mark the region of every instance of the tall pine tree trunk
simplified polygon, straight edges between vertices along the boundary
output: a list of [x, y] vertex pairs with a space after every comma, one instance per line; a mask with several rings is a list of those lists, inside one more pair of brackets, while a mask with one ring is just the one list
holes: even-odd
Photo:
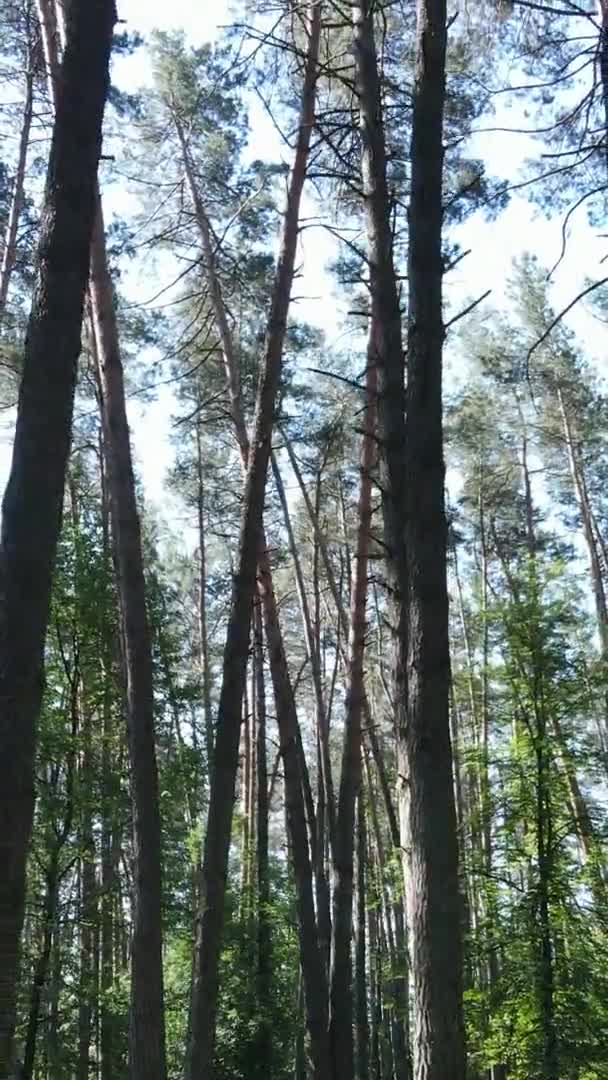
[[61, 520], [65, 475], [71, 436], [73, 402], [88, 266], [88, 254], [94, 218], [96, 177], [101, 145], [101, 127], [108, 86], [108, 66], [115, 12], [113, 0], [74, 0], [70, 7], [64, 60], [58, 83], [57, 106], [42, 214], [38, 275], [27, 332], [11, 470], [3, 504], [0, 555], [0, 867], [0, 1078], [7, 1074], [11, 1064], [19, 941], [24, 914], [25, 866], [34, 806], [34, 761], [36, 726], [43, 690], [43, 658], [53, 568]]
[[355, 809], [361, 783], [362, 727], [363, 704], [365, 700], [364, 667], [368, 570], [372, 508], [372, 473], [375, 457], [377, 379], [376, 354], [376, 325], [372, 317], [370, 325], [365, 388], [365, 409], [360, 464], [360, 481], [355, 561], [351, 591], [350, 633], [348, 646], [347, 683], [343, 747], [336, 834], [333, 853], [333, 872], [334, 876], [330, 1000], [330, 1036], [334, 1080], [354, 1080], [352, 959], [351, 940], [352, 936], [355, 828]]
[[152, 647], [147, 611], [141, 532], [136, 497], [122, 367], [111, 279], [109, 275], [101, 200], [98, 193], [97, 210], [91, 252], [90, 300], [99, 374], [108, 490], [116, 555], [119, 600], [125, 658], [128, 740], [130, 757], [133, 818], [134, 874], [131, 968], [130, 1068], [134, 1080], [164, 1080], [166, 1073], [163, 994], [162, 937], [161, 827], [155, 743]]
[[370, 1063], [370, 1033], [368, 1003], [366, 910], [367, 905], [366, 884], [366, 868], [367, 846], [365, 811], [365, 803], [360, 790], [358, 798], [357, 811], [357, 882], [356, 886], [357, 904], [355, 984], [356, 1064], [355, 1074], [358, 1080], [368, 1080]]
[[442, 356], [444, 332], [442, 316], [442, 210], [443, 124], [447, 30], [445, 0], [417, 0], [416, 61], [413, 95], [410, 204], [409, 208], [407, 418], [406, 428], [407, 488], [406, 543], [408, 578], [408, 722], [402, 734], [408, 778], [408, 832], [404, 839], [409, 854], [408, 891], [415, 1020], [415, 1080], [463, 1080], [466, 1070], [462, 1005], [461, 909], [449, 718], [450, 663], [449, 659], [443, 442], [442, 421]]
[[197, 929], [191, 1017], [191, 1036], [187, 1054], [186, 1077], [190, 1080], [212, 1076], [218, 991], [218, 972], [223, 926], [227, 868], [231, 835], [242, 706], [246, 678], [252, 604], [256, 585], [256, 573], [262, 528], [262, 519], [275, 406], [282, 364], [283, 350], [295, 263], [300, 205], [314, 120], [320, 26], [320, 7], [316, 2], [311, 7], [299, 129], [295, 158], [289, 185], [281, 245], [271, 299], [248, 464], [236, 570], [226, 641], [211, 784], [209, 812], [203, 864], [201, 910]]
[[258, 1014], [255, 1047], [255, 1070], [259, 1080], [263, 1080], [272, 1075], [272, 1035], [270, 1014], [272, 981], [272, 954], [269, 863], [269, 811], [266, 730], [266, 700], [264, 666], [263, 633], [261, 611], [259, 602], [255, 605], [253, 638], [256, 704], [257, 817], [257, 845], [256, 849], [257, 869], [257, 963], [256, 981]]

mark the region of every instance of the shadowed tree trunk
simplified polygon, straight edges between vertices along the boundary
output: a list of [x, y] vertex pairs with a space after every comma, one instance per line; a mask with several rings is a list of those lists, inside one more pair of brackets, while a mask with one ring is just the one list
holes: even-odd
[[[89, 299], [103, 428], [103, 447], [113, 535], [113, 555], [118, 587], [131, 771], [135, 868], [131, 962], [130, 1062], [134, 1080], [164, 1080], [166, 1072], [163, 999], [161, 885], [161, 839], [153, 713], [154, 705], [151, 641], [147, 617], [142, 547], [126, 409], [122, 363], [111, 276], [109, 272], [102, 204], [97, 183], [95, 190], [95, 217], [91, 245]], [[66, 41], [66, 10], [51, 0], [37, 0], [51, 99], [56, 107], [59, 40]]]
[[[297, 147], [289, 185], [282, 238], [272, 295], [258, 389], [246, 480], [238, 552], [225, 649], [211, 784], [208, 822], [203, 863], [201, 907], [197, 927], [191, 1013], [191, 1035], [187, 1053], [186, 1080], [212, 1076], [218, 991], [218, 970], [224, 919], [224, 907], [238, 756], [242, 705], [247, 669], [252, 604], [256, 585], [256, 569], [260, 547], [262, 519], [275, 405], [282, 365], [283, 349], [295, 263], [300, 204], [314, 119], [320, 23], [319, 4], [312, 4], [310, 11], [307, 51]], [[325, 1075], [321, 1069], [318, 1080]]]
[[122, 366], [111, 279], [109, 275], [101, 200], [99, 196], [91, 252], [90, 300], [99, 374], [108, 490], [116, 554], [116, 570], [125, 658], [127, 718], [133, 812], [134, 875], [131, 973], [130, 1064], [134, 1080], [163, 1080], [166, 1074], [163, 995], [162, 940], [161, 829], [154, 728], [154, 700], [152, 650], [147, 610], [141, 534], [136, 498]]
[[272, 1074], [272, 1036], [270, 1014], [272, 975], [272, 946], [270, 913], [269, 909], [270, 891], [268, 852], [269, 805], [268, 787], [266, 730], [266, 701], [264, 667], [263, 632], [261, 611], [259, 601], [254, 610], [254, 661], [256, 705], [257, 816], [257, 880], [258, 902], [257, 943], [257, 1005], [259, 1012], [256, 1037], [255, 1056], [256, 1075], [263, 1080]]
[[363, 435], [360, 460], [360, 481], [355, 565], [352, 577], [350, 624], [346, 684], [345, 720], [336, 833], [333, 855], [333, 872], [334, 878], [333, 903], [330, 1005], [330, 1037], [334, 1080], [352, 1080], [354, 1073], [352, 964], [353, 885], [354, 875], [355, 807], [361, 783], [362, 717], [365, 698], [364, 675], [364, 662], [368, 581], [368, 564], [372, 509], [372, 472], [375, 456], [377, 379], [376, 356], [376, 326], [373, 317], [370, 324], [367, 358]]
[[108, 66], [115, 12], [113, 0], [73, 0], [69, 13], [65, 54], [57, 89], [57, 109], [42, 213], [38, 275], [27, 332], [11, 470], [3, 504], [0, 550], [0, 867], [0, 1077], [7, 1075], [11, 1061], [19, 940], [23, 921], [26, 859], [33, 815], [35, 735], [43, 688], [43, 657], [53, 568], [61, 520], [66, 465], [70, 446], [73, 402], [88, 266], [88, 255], [94, 218], [96, 175], [100, 152], [102, 118], [108, 86]]
[[367, 956], [366, 927], [366, 853], [367, 843], [364, 799], [360, 790], [358, 799], [357, 814], [357, 910], [355, 1000], [356, 1034], [356, 1072], [357, 1080], [369, 1080], [370, 1049], [370, 1035], [368, 1007]]
[[[62, 872], [61, 861], [63, 850], [70, 836], [74, 815], [74, 797], [76, 740], [79, 727], [79, 712], [78, 701], [80, 689], [80, 677], [77, 654], [73, 661], [75, 670], [69, 675], [70, 693], [71, 738], [66, 763], [65, 786], [65, 811], [59, 828], [55, 826], [49, 830], [52, 834], [50, 859], [45, 871], [45, 892], [43, 905], [42, 938], [40, 950], [35, 966], [30, 998], [23, 1057], [22, 1080], [32, 1080], [37, 1048], [37, 1038], [42, 1006], [48, 979], [53, 941], [57, 934], [57, 913]], [[54, 782], [59, 783], [59, 775]], [[66, 675], [69, 670], [66, 663]]]
[[416, 1080], [463, 1080], [466, 1071], [462, 1006], [461, 906], [459, 890], [457, 839], [449, 723], [449, 694], [450, 678], [446, 565], [447, 532], [444, 501], [445, 466], [443, 457], [442, 374], [444, 328], [442, 317], [442, 211], [443, 123], [447, 31], [445, 0], [417, 0], [416, 57], [413, 97], [408, 276], [408, 377], [406, 434], [407, 490], [406, 541], [408, 573], [408, 717], [402, 736], [408, 775], [408, 833], [403, 839], [409, 851], [408, 898], [415, 1018], [414, 1055]]

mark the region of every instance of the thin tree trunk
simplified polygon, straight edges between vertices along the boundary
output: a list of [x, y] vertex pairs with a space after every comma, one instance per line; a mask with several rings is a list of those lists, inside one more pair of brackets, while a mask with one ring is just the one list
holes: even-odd
[[357, 905], [355, 1006], [356, 1030], [356, 1080], [369, 1080], [370, 1046], [370, 1034], [368, 1004], [366, 919], [367, 898], [366, 893], [366, 867], [367, 845], [365, 811], [364, 799], [360, 790], [358, 798], [357, 831]]
[[163, 996], [162, 942], [161, 828], [154, 728], [154, 702], [152, 648], [147, 611], [141, 532], [136, 497], [120, 350], [112, 285], [108, 268], [102, 207], [99, 195], [91, 252], [90, 300], [99, 369], [105, 452], [112, 525], [116, 547], [119, 602], [125, 653], [128, 740], [130, 754], [134, 844], [134, 881], [131, 967], [130, 1066], [134, 1080], [163, 1080], [166, 1075]]
[[18, 227], [24, 201], [25, 176], [33, 111], [33, 86], [34, 76], [30, 46], [28, 46], [28, 54], [25, 89], [25, 97], [17, 161], [9, 214], [3, 243], [2, 258], [0, 266], [0, 319], [4, 316], [11, 276], [16, 262]]
[[91, 798], [90, 794], [93, 781], [93, 773], [91, 747], [91, 720], [84, 706], [82, 712], [83, 740], [84, 744], [79, 783], [83, 805], [80, 831], [81, 835], [82, 854], [80, 862], [80, 886], [81, 896], [79, 921], [80, 943], [80, 994], [78, 1024], [78, 1054], [76, 1070], [76, 1080], [88, 1080], [89, 1071], [94, 991], [94, 945], [97, 917], [97, 898], [95, 876], [95, 845], [93, 831]]
[[600, 559], [593, 528], [592, 517], [585, 486], [577, 456], [573, 433], [562, 391], [558, 389], [557, 393], [567, 451], [570, 470], [575, 495], [582, 521], [584, 538], [589, 557], [592, 585], [595, 603], [598, 629], [602, 656], [608, 659], [608, 606]]
[[334, 1080], [351, 1080], [354, 1076], [352, 956], [351, 951], [355, 830], [355, 806], [361, 783], [362, 725], [363, 704], [365, 699], [364, 676], [364, 662], [369, 551], [372, 508], [372, 471], [375, 455], [377, 378], [376, 357], [377, 328], [372, 317], [370, 326], [366, 373], [365, 406], [360, 462], [360, 481], [355, 566], [352, 578], [344, 733], [336, 835], [333, 854], [333, 870], [334, 874], [330, 1006], [330, 1035]]
[[255, 1069], [259, 1080], [265, 1080], [272, 1075], [272, 1035], [270, 1014], [272, 981], [272, 948], [270, 904], [270, 886], [268, 852], [269, 805], [268, 792], [266, 730], [266, 699], [264, 670], [263, 629], [260, 605], [258, 601], [254, 611], [254, 635], [256, 718], [257, 805], [257, 887], [258, 893], [257, 938], [257, 1000], [258, 1018], [255, 1048]]
[[[218, 990], [218, 971], [223, 925], [227, 867], [231, 833], [242, 704], [246, 675], [252, 605], [255, 589], [266, 481], [271, 444], [274, 409], [281, 371], [284, 341], [296, 255], [300, 204], [314, 119], [320, 25], [320, 6], [315, 3], [310, 8], [309, 35], [296, 154], [290, 180], [281, 247], [272, 294], [249, 456], [235, 580], [226, 641], [211, 784], [209, 814], [202, 874], [202, 901], [195, 948], [191, 1037], [187, 1053], [186, 1080], [197, 1080], [202, 1075], [212, 1077]], [[317, 1080], [326, 1077], [322, 1038], [316, 1049]], [[301, 788], [298, 770], [297, 783], [301, 794]]]
[[[327, 727], [327, 714], [319, 653], [314, 633], [297, 544], [293, 530], [284, 485], [276, 457], [272, 452], [271, 461], [274, 480], [283, 515], [289, 547], [293, 562], [307, 651], [312, 675], [318, 726], [321, 732], [325, 732]], [[330, 843], [332, 850], [335, 842], [336, 812], [331, 763], [327, 738], [321, 735], [321, 763], [325, 790], [327, 797], [326, 811], [328, 820]]]
[[[295, 732], [296, 749], [299, 760], [311, 849], [315, 868], [321, 949], [325, 941], [329, 942], [329, 890], [325, 879], [323, 846], [317, 836], [313, 799], [299, 729], [294, 693], [287, 664], [265, 535], [262, 528], [259, 545], [257, 590], [264, 610], [264, 622], [269, 644], [269, 663], [277, 704], [279, 724], [283, 731]], [[250, 446], [241, 393], [240, 377], [232, 335], [222, 296], [209, 223], [195, 177], [193, 165], [180, 121], [173, 110], [173, 117], [180, 143], [185, 171], [204, 252], [211, 303], [219, 334], [228, 391], [237, 442], [244, 471], [246, 476], [250, 453]], [[310, 963], [314, 964], [314, 953], [306, 948], [305, 974]], [[329, 776], [327, 751], [322, 758], [325, 765], [323, 772]], [[305, 979], [305, 991], [308, 995], [309, 980]], [[316, 1004], [311, 1015], [316, 1015]], [[308, 903], [303, 896], [304, 907]], [[295, 875], [298, 882], [303, 879]]]
[[60, 828], [48, 830], [54, 834], [49, 862], [45, 875], [45, 893], [43, 906], [42, 937], [40, 952], [35, 966], [29, 1008], [22, 1067], [23, 1080], [31, 1080], [33, 1075], [41, 1008], [47, 981], [53, 938], [56, 933], [57, 911], [61, 878], [61, 855], [70, 836], [74, 815], [74, 796], [76, 741], [79, 728], [79, 706], [80, 678], [77, 655], [73, 658], [73, 672], [69, 675], [70, 685], [70, 705], [71, 735], [66, 764], [65, 793], [65, 809]]
[[458, 874], [458, 853], [449, 723], [449, 695], [450, 677], [446, 564], [446, 535], [442, 414], [442, 355], [444, 332], [442, 316], [442, 206], [443, 122], [447, 33], [445, 0], [417, 0], [416, 63], [413, 92], [408, 277], [408, 379], [406, 432], [407, 484], [406, 544], [408, 573], [408, 719], [402, 736], [408, 767], [408, 834], [405, 841], [409, 849], [408, 893], [415, 1009], [415, 1080], [463, 1080], [466, 1070], [462, 996], [461, 907]]
[[0, 879], [0, 1078], [7, 1073], [11, 1065], [20, 932], [23, 924], [26, 858], [33, 816], [35, 729], [42, 699], [44, 649], [54, 561], [61, 520], [65, 475], [71, 436], [73, 402], [88, 266], [88, 254], [95, 210], [95, 183], [101, 145], [101, 127], [108, 86], [108, 64], [115, 13], [113, 0], [74, 0], [70, 10], [67, 44], [58, 89], [56, 115], [46, 185], [40, 235], [38, 276], [28, 327], [11, 468], [3, 503], [0, 561], [0, 864], [4, 869]]
[[275, 484], [281, 506], [294, 568], [305, 636], [308, 658], [311, 666], [315, 696], [317, 737], [321, 782], [319, 792], [320, 801], [315, 815], [312, 792], [309, 788], [308, 775], [303, 747], [299, 736], [300, 755], [311, 850], [314, 869], [318, 935], [319, 945], [328, 971], [331, 942], [331, 925], [330, 892], [325, 863], [325, 830], [327, 824], [331, 851], [335, 841], [335, 809], [332, 773], [327, 734], [328, 726], [319, 651], [305, 589], [304, 578], [291, 521], [284, 485], [275, 455], [271, 453], [271, 462]]
[[[112, 767], [113, 759], [114, 726], [112, 712], [112, 696], [113, 678], [110, 628], [105, 625], [101, 660], [103, 685], [102, 718], [101, 779], [101, 848], [99, 985], [100, 993], [99, 1021], [100, 1073], [101, 1080], [113, 1080], [115, 1073], [115, 1038], [114, 1017], [109, 1001], [114, 981], [114, 889], [116, 833], [115, 811], [115, 790], [116, 778]], [[111, 559], [111, 546], [108, 496], [102, 448], [99, 457], [100, 466], [102, 527], [104, 564], [106, 573], [110, 573]], [[103, 437], [100, 432], [100, 445], [103, 446]]]
[[[527, 619], [530, 636], [530, 648], [533, 671], [532, 704], [534, 716], [534, 728], [532, 733], [536, 770], [536, 851], [538, 875], [537, 886], [537, 913], [539, 937], [537, 990], [540, 1011], [541, 1057], [541, 1071], [543, 1080], [559, 1080], [559, 1049], [555, 1010], [555, 977], [553, 947], [553, 932], [550, 904], [550, 897], [553, 873], [553, 821], [550, 782], [550, 754], [548, 740], [543, 648], [538, 612], [540, 601], [536, 563], [537, 546], [533, 498], [528, 459], [528, 440], [522, 409], [518, 406], [523, 428], [522, 443], [522, 465], [526, 518], [526, 536], [529, 560], [532, 572], [532, 615]], [[514, 597], [516, 592], [511, 585]]]
[[211, 700], [211, 677], [207, 623], [207, 602], [206, 591], [207, 579], [205, 529], [205, 491], [204, 487], [200, 419], [197, 415], [196, 426], [197, 466], [197, 505], [199, 556], [199, 604], [198, 608], [199, 622], [199, 642], [204, 718], [204, 728], [205, 744], [209, 769], [211, 768], [213, 748], [213, 720]]
[[[210, 224], [196, 179], [194, 167], [182, 123], [172, 103], [170, 109], [180, 145], [186, 178], [193, 206], [205, 261], [205, 269], [209, 290], [209, 296], [220, 341], [226, 382], [235, 434], [245, 478], [247, 474], [250, 452], [250, 445], [241, 390], [241, 380], [233, 336], [223, 298]], [[259, 582], [265, 582], [265, 588], [258, 582], [258, 593], [267, 612], [267, 621], [282, 638], [265, 533], [262, 527], [259, 549], [258, 562]], [[287, 665], [284, 670], [276, 674], [276, 678], [280, 681], [289, 700], [288, 708], [295, 713], [295, 701]], [[271, 651], [270, 663], [286, 662], [286, 653], [281, 641], [279, 648]], [[324, 756], [324, 775], [328, 770], [328, 751]], [[309, 826], [313, 827], [314, 815], [308, 814]], [[333, 807], [333, 788], [332, 798], [327, 800]], [[315, 843], [313, 836], [311, 847]]]
[[387, 987], [391, 1000], [390, 1018], [391, 1042], [393, 1048], [395, 1080], [407, 1080], [411, 1075], [411, 1060], [409, 1030], [408, 958], [403, 911], [397, 913], [394, 933], [391, 916], [392, 905], [385, 877], [385, 856], [377, 810], [370, 776], [369, 763], [366, 761], [369, 796], [368, 802], [376, 850], [380, 899], [380, 913], [385, 912], [386, 928], [385, 941], [388, 954], [391, 976], [387, 983]]
[[282, 680], [282, 673], [287, 670], [285, 657], [279, 657], [273, 664], [271, 654], [283, 648], [282, 640], [271, 620], [271, 609], [265, 606], [264, 613], [266, 636], [284, 769], [286, 808], [290, 840], [290, 850], [294, 871], [299, 929], [300, 963], [303, 975], [307, 1025], [310, 1037], [315, 1080], [327, 1080], [331, 1076], [327, 1024], [327, 979], [314, 905], [302, 771], [302, 753], [297, 715], [290, 706], [287, 689]]
[[[98, 185], [95, 192], [95, 220], [91, 242], [89, 296], [104, 434], [103, 443], [113, 530], [114, 560], [119, 596], [131, 771], [135, 864], [134, 912], [131, 945], [131, 982], [130, 1059], [134, 1080], [146, 1077], [164, 1080], [166, 1073], [163, 994], [161, 908], [161, 836], [153, 720], [154, 702], [151, 645], [146, 608], [142, 549], [125, 400], [122, 365], [112, 283], [108, 267], [102, 204]], [[65, 12], [48, 0], [38, 0], [51, 97], [55, 102], [58, 41], [66, 39]]]
[[[380, 476], [386, 557], [394, 640], [394, 684], [392, 697], [395, 727], [398, 737], [398, 771], [403, 825], [407, 827], [405, 794], [410, 763], [405, 756], [404, 733], [406, 726], [406, 681], [408, 580], [404, 539], [404, 523], [406, 519], [405, 414], [404, 360], [399, 297], [393, 255], [390, 199], [387, 180], [385, 143], [380, 86], [374, 31], [374, 12], [369, 0], [357, 0], [354, 9], [354, 43], [361, 149], [361, 162], [371, 295], [371, 319], [376, 328], [375, 345], [378, 374], [378, 433]], [[395, 1069], [407, 1069], [406, 1046], [396, 1048]], [[401, 841], [404, 842], [404, 829], [400, 828]], [[401, 1036], [397, 1028], [393, 1034]]]

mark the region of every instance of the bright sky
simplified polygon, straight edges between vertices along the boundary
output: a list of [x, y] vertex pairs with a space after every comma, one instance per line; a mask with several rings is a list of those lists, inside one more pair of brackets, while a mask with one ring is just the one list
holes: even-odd
[[[454, 235], [471, 253], [446, 280], [446, 295], [452, 312], [490, 287], [494, 292], [489, 301], [499, 306], [512, 259], [526, 250], [535, 252], [543, 263], [552, 264], [559, 253], [561, 241], [561, 218], [550, 221], [540, 217], [523, 197], [515, 197], [497, 222], [487, 222], [480, 213], [467, 221]], [[202, 0], [119, 0], [119, 14], [127, 29], [147, 35], [152, 29], [183, 29], [194, 46], [215, 36], [219, 25], [230, 22], [229, 0], [216, 0], [212, 5]], [[163, 508], [164, 515], [173, 516], [177, 507], [168, 505], [163, 476], [173, 457], [170, 445], [172, 398], [170, 391], [160, 390], [156, 401], [143, 407], [130, 401], [129, 410], [138, 464], [142, 473], [148, 498]], [[301, 257], [302, 275], [295, 289], [299, 299], [296, 314], [323, 327], [330, 343], [341, 339], [344, 308], [336, 295], [334, 283], [324, 269], [329, 258], [335, 254], [335, 246], [323, 229], [308, 229], [304, 234]], [[606, 241], [595, 235], [584, 221], [584, 210], [573, 220], [567, 256], [555, 279], [553, 302], [560, 309], [580, 290], [585, 276], [602, 275], [601, 260], [606, 255]], [[538, 151], [531, 141], [520, 134], [481, 134], [472, 141], [471, 153], [484, 157], [496, 175], [513, 177], [527, 155]], [[121, 88], [132, 91], [148, 83], [150, 74], [143, 49], [131, 57], [114, 60], [114, 79]], [[600, 361], [606, 350], [605, 330], [579, 307], [569, 321], [584, 339], [591, 353]], [[260, 111], [252, 117], [252, 154], [276, 158], [279, 147], [276, 133]], [[6, 478], [10, 460], [10, 445], [6, 437], [0, 447], [0, 483]], [[140, 277], [134, 287], [128, 287], [133, 301], [150, 294], [149, 283]], [[515, 125], [512, 111], [490, 121], [498, 126]], [[304, 206], [304, 215], [313, 215], [317, 209], [309, 197]]]

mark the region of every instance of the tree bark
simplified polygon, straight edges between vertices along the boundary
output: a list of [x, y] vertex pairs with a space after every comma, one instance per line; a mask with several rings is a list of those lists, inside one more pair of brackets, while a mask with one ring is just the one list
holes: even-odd
[[[283, 349], [296, 254], [300, 204], [314, 119], [320, 27], [320, 7], [315, 2], [310, 9], [309, 33], [297, 146], [289, 186], [281, 246], [272, 293], [248, 464], [235, 579], [226, 641], [211, 784], [209, 813], [202, 873], [202, 900], [195, 947], [191, 1037], [187, 1053], [186, 1080], [198, 1080], [201, 1074], [212, 1077], [218, 990], [218, 972], [224, 916], [224, 904], [238, 756], [241, 709], [246, 676], [252, 603], [254, 597], [264, 501], [275, 405], [282, 365]], [[320, 1070], [318, 1080], [325, 1074]]]
[[321, 668], [321, 661], [314, 632], [297, 544], [293, 530], [286, 494], [280, 470], [274, 453], [271, 453], [271, 462], [274, 480], [283, 515], [290, 552], [292, 557], [306, 645], [312, 676], [316, 710], [316, 722], [321, 735], [321, 766], [325, 790], [327, 797], [326, 811], [329, 830], [330, 846], [333, 850], [335, 842], [336, 820], [336, 811], [332, 772], [327, 737], [327, 714]]
[[36, 726], [43, 690], [43, 659], [53, 568], [61, 521], [65, 474], [71, 436], [73, 402], [88, 266], [88, 254], [95, 210], [95, 182], [101, 146], [101, 127], [108, 86], [108, 66], [115, 12], [113, 0], [75, 0], [70, 7], [65, 55], [58, 83], [57, 106], [42, 215], [37, 282], [28, 326], [11, 469], [3, 504], [0, 567], [0, 859], [3, 870], [0, 880], [0, 1078], [7, 1074], [11, 1063], [20, 932], [23, 924], [26, 858], [33, 816]]
[[80, 945], [80, 996], [78, 1022], [78, 1055], [76, 1069], [76, 1080], [88, 1080], [89, 1073], [94, 993], [94, 946], [98, 911], [95, 875], [95, 844], [93, 830], [92, 802], [90, 794], [94, 779], [91, 740], [91, 718], [82, 706], [82, 734], [84, 743], [79, 781], [81, 805], [80, 840], [82, 851], [80, 862], [80, 906], [79, 923]]
[[352, 929], [355, 824], [355, 806], [361, 783], [362, 723], [363, 705], [365, 700], [364, 665], [370, 536], [372, 509], [372, 473], [375, 457], [377, 379], [376, 356], [377, 329], [373, 317], [370, 325], [366, 372], [365, 405], [360, 462], [360, 481], [355, 566], [352, 578], [344, 733], [338, 810], [333, 855], [333, 874], [334, 878], [330, 1002], [330, 1037], [333, 1069], [336, 1080], [353, 1080], [354, 1075], [352, 961], [351, 939]]
[[213, 749], [213, 720], [211, 698], [211, 676], [207, 622], [207, 605], [206, 586], [207, 582], [205, 524], [205, 490], [204, 486], [200, 418], [197, 416], [196, 425], [197, 467], [197, 510], [199, 541], [199, 603], [198, 607], [199, 625], [199, 643], [204, 719], [204, 733], [209, 772], [211, 768]]
[[257, 950], [257, 1001], [258, 1017], [255, 1048], [255, 1071], [260, 1080], [265, 1080], [272, 1075], [272, 1035], [270, 1014], [272, 978], [272, 945], [270, 912], [269, 841], [268, 837], [269, 819], [266, 730], [266, 700], [264, 666], [263, 635], [261, 609], [258, 601], [254, 611], [254, 639], [256, 710], [257, 813]]
[[444, 331], [442, 315], [442, 214], [443, 122], [447, 33], [445, 0], [417, 0], [416, 61], [413, 96], [410, 205], [409, 209], [407, 419], [406, 423], [407, 493], [406, 540], [408, 580], [408, 718], [402, 738], [408, 769], [408, 836], [404, 839], [409, 851], [408, 899], [415, 1015], [415, 1080], [463, 1080], [466, 1070], [462, 997], [461, 908], [458, 875], [458, 853], [449, 722], [450, 673], [446, 568], [446, 538], [442, 412], [442, 358]]
[[366, 868], [367, 846], [365, 810], [364, 801], [360, 790], [358, 798], [357, 817], [357, 913], [356, 946], [355, 1007], [356, 1027], [356, 1080], [369, 1080], [370, 1046], [370, 1032], [368, 1006], [366, 919], [367, 898], [366, 893]]
[[154, 728], [154, 701], [152, 647], [147, 611], [142, 545], [125, 400], [124, 382], [112, 285], [108, 267], [101, 199], [97, 192], [95, 224], [91, 248], [90, 300], [99, 372], [107, 479], [116, 554], [116, 569], [125, 659], [127, 720], [133, 814], [134, 880], [131, 968], [130, 1064], [133, 1080], [164, 1080], [166, 1072], [163, 998], [161, 828]]
[[80, 724], [79, 708], [80, 674], [76, 655], [73, 661], [73, 670], [69, 677], [69, 712], [71, 724], [70, 742], [66, 757], [65, 797], [65, 808], [60, 827], [53, 825], [49, 831], [53, 836], [49, 861], [45, 874], [45, 889], [42, 926], [42, 942], [35, 968], [30, 998], [22, 1067], [23, 1080], [31, 1080], [34, 1072], [38, 1029], [43, 998], [47, 983], [49, 965], [54, 936], [57, 932], [57, 910], [61, 877], [61, 856], [70, 836], [74, 815], [74, 798], [76, 741]]

